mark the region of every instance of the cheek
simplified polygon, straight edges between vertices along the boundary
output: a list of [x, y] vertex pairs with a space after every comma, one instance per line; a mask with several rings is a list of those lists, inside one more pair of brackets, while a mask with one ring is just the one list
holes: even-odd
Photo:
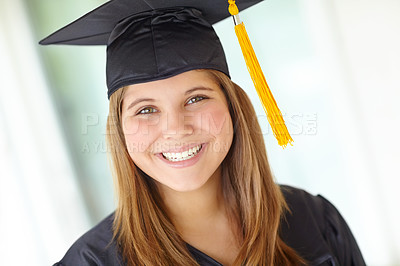
[[228, 135], [232, 133], [232, 123], [230, 115], [228, 110], [222, 106], [210, 106], [207, 110], [207, 112], [203, 112], [200, 119], [201, 125], [202, 130], [207, 132], [210, 134], [217, 136]]
[[158, 128], [159, 121], [156, 119], [145, 119], [147, 120], [132, 119], [126, 118], [123, 124], [123, 129], [126, 143], [128, 151], [132, 156], [138, 153], [142, 153], [148, 150], [149, 146], [153, 143], [157, 136], [158, 132], [157, 128]]

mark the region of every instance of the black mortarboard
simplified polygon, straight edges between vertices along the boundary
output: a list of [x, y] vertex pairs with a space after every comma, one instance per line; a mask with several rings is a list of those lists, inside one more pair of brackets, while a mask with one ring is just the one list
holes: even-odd
[[225, 55], [218, 37], [211, 25], [231, 15], [236, 23], [235, 29], [248, 68], [278, 143], [284, 147], [292, 141], [283, 120], [282, 115], [268, 87], [244, 27], [238, 16], [238, 9], [243, 10], [263, 0], [239, 0], [236, 5], [235, 0], [111, 0], [94, 10], [42, 40], [39, 44], [107, 45], [107, 54], [106, 73], [107, 77], [108, 97], [119, 88], [134, 84], [148, 82], [166, 78], [194, 69], [214, 69], [222, 72], [229, 76]]
[[[107, 45], [107, 76], [108, 96], [121, 87], [137, 83], [141, 83], [170, 77], [189, 70], [202, 68], [219, 70], [229, 76], [229, 73], [224, 53], [220, 42], [211, 25], [229, 16], [227, 0], [111, 0], [49, 36], [41, 41], [41, 44]], [[244, 9], [261, 1], [262, 0], [244, 0], [237, 4]]]

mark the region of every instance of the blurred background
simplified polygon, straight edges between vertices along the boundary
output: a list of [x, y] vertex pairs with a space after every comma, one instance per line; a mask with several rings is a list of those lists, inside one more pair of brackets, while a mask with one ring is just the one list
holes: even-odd
[[[338, 208], [352, 229], [368, 265], [400, 265], [400, 173], [400, 144], [397, 138], [400, 134], [400, 0], [267, 0], [241, 13], [244, 22], [267, 79], [285, 119], [295, 144], [283, 150], [276, 143], [246, 69], [230, 18], [215, 25], [224, 47], [233, 80], [247, 90], [255, 105], [265, 138], [269, 157], [277, 182], [303, 188], [314, 194], [322, 194]], [[75, 240], [113, 210], [115, 202], [105, 142], [105, 127], [108, 110], [105, 80], [105, 47], [39, 46], [37, 41], [106, 1], [96, 0], [0, 0], [0, 265], [50, 265], [60, 259]]]

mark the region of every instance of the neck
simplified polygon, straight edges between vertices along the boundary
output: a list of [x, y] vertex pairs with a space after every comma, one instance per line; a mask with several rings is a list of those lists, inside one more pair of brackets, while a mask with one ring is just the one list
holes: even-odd
[[161, 195], [168, 212], [174, 224], [179, 231], [192, 231], [192, 228], [197, 228], [202, 227], [218, 218], [222, 216], [226, 216], [224, 199], [223, 198], [221, 182], [221, 176], [220, 169], [217, 170], [202, 187], [194, 191], [180, 192], [164, 187], [161, 190]]

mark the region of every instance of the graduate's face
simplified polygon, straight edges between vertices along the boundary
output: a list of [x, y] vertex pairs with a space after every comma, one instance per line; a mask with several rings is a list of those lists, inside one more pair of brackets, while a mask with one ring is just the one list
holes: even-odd
[[167, 79], [145, 83], [132, 85], [127, 88], [122, 103], [122, 125], [128, 151], [134, 163], [143, 171], [158, 182], [161, 188], [167, 187], [176, 191], [192, 191], [198, 189], [211, 179], [218, 178], [220, 165], [227, 154], [232, 143], [233, 135], [233, 127], [225, 96], [218, 84], [204, 71], [193, 70]]

